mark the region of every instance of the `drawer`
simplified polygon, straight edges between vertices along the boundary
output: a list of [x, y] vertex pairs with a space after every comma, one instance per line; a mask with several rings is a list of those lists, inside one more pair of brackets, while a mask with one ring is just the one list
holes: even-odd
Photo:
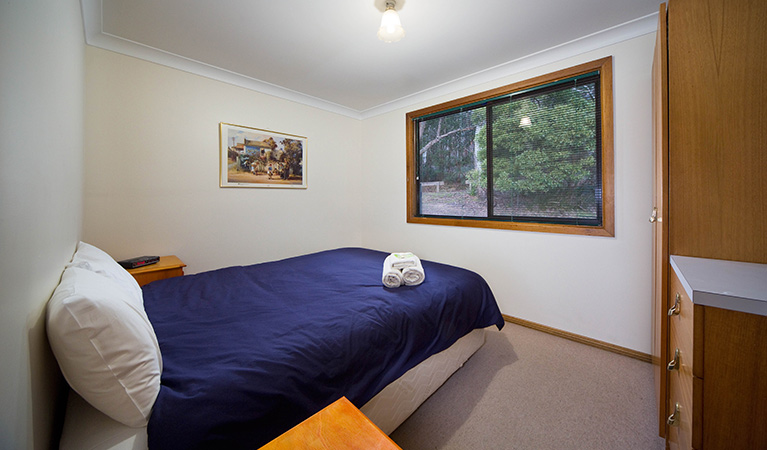
[[684, 374], [679, 371], [675, 371], [669, 374], [669, 400], [668, 411], [676, 416], [673, 424], [669, 423], [668, 432], [668, 440], [671, 446], [676, 446], [680, 449], [688, 450], [692, 448], [693, 422], [693, 377], [691, 373]]
[[669, 301], [675, 311], [674, 314], [669, 315], [669, 358], [673, 358], [677, 347], [680, 351], [682, 368], [680, 369], [684, 372], [693, 372], [694, 362], [694, 357], [693, 353], [694, 347], [694, 305], [684, 289], [675, 272], [672, 269], [669, 281]]
[[676, 369], [668, 371], [669, 399], [668, 408], [669, 414], [674, 413], [676, 418], [674, 424], [669, 426], [668, 440], [671, 447], [687, 450], [692, 448], [694, 405], [693, 396], [694, 374], [694, 308], [681, 283], [672, 270], [669, 279], [669, 301], [673, 308], [673, 314], [669, 314], [669, 346], [668, 351], [670, 362], [674, 361]]

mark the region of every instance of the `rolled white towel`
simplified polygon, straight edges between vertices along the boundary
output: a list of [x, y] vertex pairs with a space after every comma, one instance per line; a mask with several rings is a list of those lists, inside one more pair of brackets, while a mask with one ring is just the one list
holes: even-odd
[[392, 264], [394, 259], [391, 255], [384, 260], [383, 269], [382, 282], [385, 287], [390, 288], [396, 288], [401, 286], [403, 282], [402, 272], [398, 269], [393, 268]]
[[402, 276], [404, 284], [408, 286], [415, 286], [421, 284], [425, 279], [425, 273], [420, 260], [416, 258], [416, 265], [412, 267], [407, 267], [402, 270]]

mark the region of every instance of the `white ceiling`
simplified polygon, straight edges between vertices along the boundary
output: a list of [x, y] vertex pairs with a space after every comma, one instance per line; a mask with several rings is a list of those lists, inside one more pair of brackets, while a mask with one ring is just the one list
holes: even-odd
[[399, 0], [398, 9], [406, 35], [400, 42], [388, 44], [378, 40], [376, 34], [386, 0], [82, 0], [86, 43], [353, 117], [364, 118], [419, 100], [419, 96], [445, 93], [655, 31], [659, 0]]

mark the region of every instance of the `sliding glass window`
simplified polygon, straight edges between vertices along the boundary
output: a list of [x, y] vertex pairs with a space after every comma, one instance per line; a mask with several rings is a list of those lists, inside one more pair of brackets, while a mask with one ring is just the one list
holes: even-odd
[[407, 114], [408, 142], [408, 222], [613, 236], [611, 59], [607, 58], [570, 69]]

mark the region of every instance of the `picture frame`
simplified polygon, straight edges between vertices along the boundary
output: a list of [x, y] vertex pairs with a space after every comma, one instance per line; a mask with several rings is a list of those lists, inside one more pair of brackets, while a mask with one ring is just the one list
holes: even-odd
[[307, 137], [221, 122], [219, 122], [219, 135], [220, 187], [279, 188], [307, 189]]

